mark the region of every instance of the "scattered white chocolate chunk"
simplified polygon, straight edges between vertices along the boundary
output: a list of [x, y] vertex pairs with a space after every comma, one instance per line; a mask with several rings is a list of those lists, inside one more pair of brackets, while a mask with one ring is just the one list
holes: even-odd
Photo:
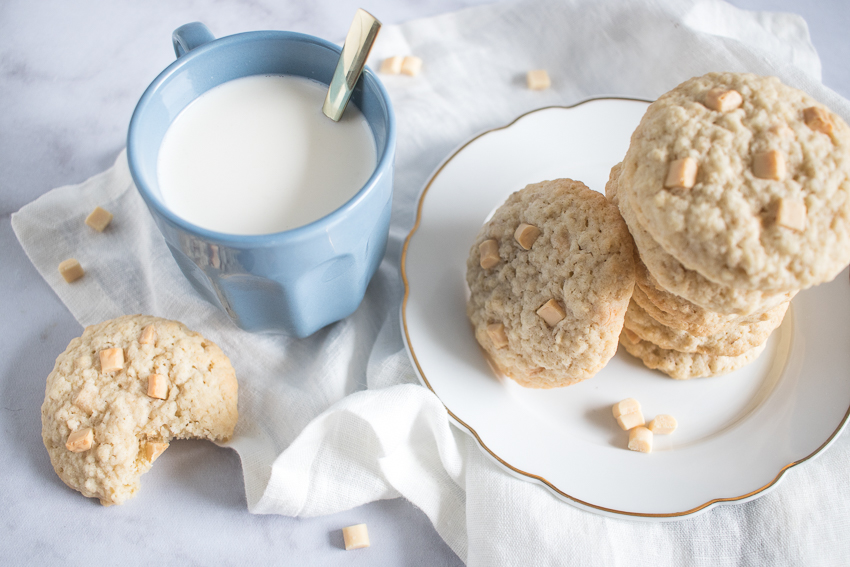
[[108, 373], [123, 369], [124, 359], [124, 354], [122, 348], [109, 348], [99, 352], [102, 373]]
[[533, 225], [523, 223], [519, 225], [514, 234], [515, 239], [524, 250], [529, 250], [541, 233], [540, 229]]
[[647, 427], [654, 435], [665, 435], [673, 433], [677, 427], [677, 420], [672, 416], [668, 414], [660, 414], [650, 421]]
[[635, 398], [627, 398], [613, 405], [612, 410], [613, 416], [616, 418], [626, 414], [641, 410], [641, 405]]
[[618, 416], [616, 420], [619, 426], [625, 431], [629, 431], [636, 427], [645, 425], [645, 420], [642, 411], [639, 410]]
[[92, 428], [85, 428], [79, 430], [73, 431], [69, 436], [66, 443], [66, 450], [77, 453], [87, 451], [92, 447], [93, 441], [93, 432]]
[[502, 348], [508, 345], [508, 340], [503, 323], [491, 323], [493, 324], [488, 324], [486, 330], [493, 343], [496, 348]]
[[165, 442], [148, 441], [145, 445], [145, 457], [148, 462], [152, 463], [168, 448], [169, 444]]
[[565, 318], [566, 314], [564, 310], [558, 302], [554, 299], [550, 299], [535, 312], [551, 327], [553, 327], [558, 323]]
[[780, 198], [777, 210], [776, 223], [781, 226], [797, 231], [801, 231], [805, 230], [806, 224], [806, 207], [804, 203], [797, 200], [786, 198]]
[[736, 109], [742, 104], [743, 100], [739, 92], [730, 89], [718, 88], [709, 89], [705, 96], [705, 106], [715, 111], [726, 112]]
[[824, 109], [820, 107], [811, 107], [804, 109], [803, 114], [805, 123], [813, 130], [829, 135], [831, 135], [833, 131], [834, 125], [828, 112]]
[[167, 395], [167, 381], [166, 377], [160, 374], [150, 374], [148, 381], [148, 385], [147, 396], [158, 399], [166, 399]]
[[493, 239], [483, 241], [479, 246], [480, 262], [481, 269], [489, 269], [496, 265], [500, 262], [499, 249], [498, 242]]
[[81, 278], [85, 273], [78, 260], [71, 258], [59, 263], [58, 270], [67, 283], [73, 282]]
[[545, 69], [535, 69], [527, 72], [526, 81], [527, 79], [527, 87], [532, 90], [543, 90], [548, 89], [551, 85], [550, 77]]
[[421, 58], [414, 56], [405, 56], [403, 59], [400, 70], [401, 73], [409, 76], [417, 76], [421, 70], [423, 63]]
[[88, 215], [88, 216], [85, 220], [85, 224], [99, 232], [103, 232], [110, 223], [114, 216], [108, 211], [98, 206]]
[[389, 74], [396, 75], [400, 73], [402, 68], [402, 65], [404, 57], [402, 56], [393, 56], [384, 59], [381, 64], [380, 69], [380, 73], [385, 74]]
[[347, 550], [359, 549], [369, 547], [370, 543], [366, 524], [359, 524], [343, 528], [342, 532], [346, 551]]
[[645, 427], [636, 427], [629, 431], [629, 438], [628, 447], [630, 450], [647, 453], [652, 451], [653, 433]]
[[156, 331], [154, 325], [149, 325], [144, 327], [140, 335], [139, 342], [141, 344], [153, 344], [156, 339]]
[[697, 161], [692, 156], [680, 159], [674, 160], [670, 164], [664, 186], [668, 188], [692, 188], [695, 184], [698, 167]]
[[784, 157], [779, 150], [771, 150], [754, 154], [752, 168], [753, 174], [758, 178], [774, 180], [783, 180], [786, 175], [786, 169]]

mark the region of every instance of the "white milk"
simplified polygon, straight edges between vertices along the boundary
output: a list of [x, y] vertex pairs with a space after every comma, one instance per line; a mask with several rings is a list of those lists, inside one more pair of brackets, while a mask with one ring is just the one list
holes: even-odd
[[158, 155], [158, 177], [161, 194], [166, 206], [183, 219], [204, 228], [231, 234], [267, 234], [295, 228], [319, 219], [343, 205], [366, 183], [376, 166], [376, 148], [374, 138], [364, 116], [354, 104], [349, 104], [342, 119], [336, 124], [321, 111], [327, 89], [325, 85], [305, 78], [292, 76], [251, 76], [227, 82], [206, 92], [181, 112], [166, 132]]

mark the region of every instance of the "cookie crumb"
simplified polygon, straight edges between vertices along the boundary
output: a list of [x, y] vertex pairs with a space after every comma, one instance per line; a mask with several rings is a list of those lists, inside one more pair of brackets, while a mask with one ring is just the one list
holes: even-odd
[[359, 524], [351, 526], [342, 529], [345, 546], [346, 550], [360, 549], [369, 547], [370, 543], [366, 524]]
[[111, 222], [114, 216], [108, 211], [98, 206], [88, 215], [84, 223], [98, 232], [103, 232]]
[[531, 90], [544, 90], [550, 88], [551, 82], [549, 75], [545, 69], [535, 69], [527, 72], [526, 78], [527, 84], [527, 88]]
[[69, 436], [66, 443], [66, 450], [76, 453], [87, 451], [93, 446], [93, 432], [92, 428], [85, 428], [83, 429], [74, 431]]
[[73, 282], [81, 278], [85, 273], [78, 260], [71, 258], [59, 263], [58, 270], [67, 283]]

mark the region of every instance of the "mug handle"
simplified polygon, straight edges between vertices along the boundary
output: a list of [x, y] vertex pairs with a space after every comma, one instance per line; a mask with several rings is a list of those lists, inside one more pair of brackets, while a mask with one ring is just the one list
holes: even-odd
[[172, 41], [177, 59], [194, 49], [215, 39], [215, 37], [203, 23], [199, 22], [193, 22], [181, 26], [175, 30], [172, 35]]

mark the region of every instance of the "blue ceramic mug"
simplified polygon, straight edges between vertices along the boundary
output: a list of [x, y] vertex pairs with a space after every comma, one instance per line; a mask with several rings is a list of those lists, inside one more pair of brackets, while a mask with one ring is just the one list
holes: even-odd
[[129, 127], [127, 150], [130, 171], [138, 188], [180, 269], [201, 295], [224, 310], [240, 328], [254, 332], [282, 333], [304, 337], [351, 314], [358, 306], [385, 252], [391, 209], [396, 130], [390, 98], [380, 81], [368, 68], [364, 70], [350, 101], [362, 111], [373, 133], [377, 150], [377, 167], [367, 182], [346, 204], [322, 218], [304, 226], [282, 232], [262, 235], [234, 235], [203, 229], [175, 215], [162, 201], [157, 178], [158, 149], [170, 124], [183, 109], [203, 93], [227, 81], [251, 75], [297, 75], [330, 84], [341, 48], [324, 40], [295, 32], [265, 31], [243, 33], [216, 39], [200, 21], [179, 27], [172, 36], [177, 60], [162, 72], [145, 91], [134, 112]]

